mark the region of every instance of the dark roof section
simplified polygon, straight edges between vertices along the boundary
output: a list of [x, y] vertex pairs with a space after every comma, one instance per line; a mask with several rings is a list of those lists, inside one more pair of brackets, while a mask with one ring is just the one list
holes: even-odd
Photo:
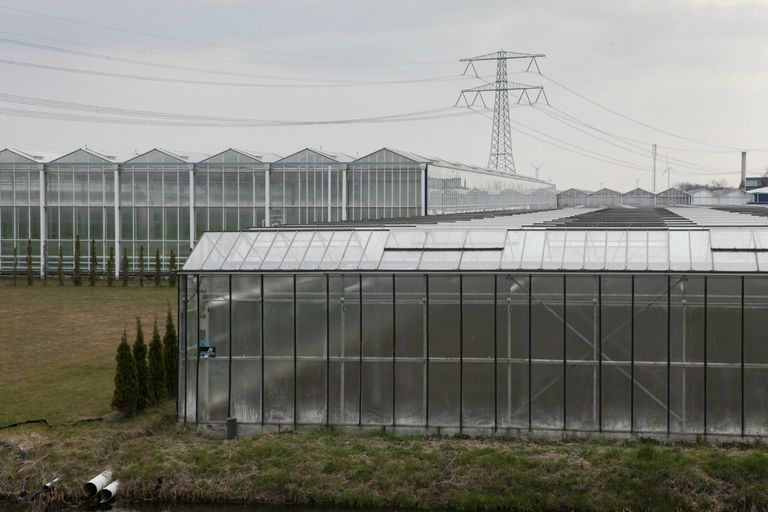
[[713, 207], [713, 209], [734, 213], [745, 214], [762, 217], [768, 217], [768, 207], [762, 206], [719, 206], [717, 207]]
[[690, 227], [696, 227], [693, 222], [672, 212], [665, 208], [647, 207], [638, 208], [608, 207], [597, 210], [589, 211], [572, 217], [562, 218], [536, 224], [536, 226], [547, 227], [562, 227], [579, 229], [586, 228], [615, 228], [619, 229], [634, 228], [647, 228]]
[[557, 210], [557, 208], [539, 209], [499, 210], [475, 212], [446, 214], [426, 216], [415, 216], [383, 219], [351, 220], [340, 222], [327, 222], [312, 224], [304, 224], [296, 225], [288, 224], [280, 225], [281, 228], [299, 228], [303, 229], [315, 226], [326, 228], [332, 228], [347, 229], [351, 227], [364, 227], [369, 228], [406, 225], [443, 224], [470, 220], [523, 214], [530, 213], [553, 210]]

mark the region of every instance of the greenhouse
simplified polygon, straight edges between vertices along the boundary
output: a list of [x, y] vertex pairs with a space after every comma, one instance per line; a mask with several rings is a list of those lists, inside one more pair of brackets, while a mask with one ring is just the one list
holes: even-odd
[[[175, 152], [157, 148], [122, 160], [84, 147], [59, 157], [8, 149], [0, 150], [0, 274], [14, 271], [14, 249], [23, 258], [31, 245], [33, 269], [43, 275], [43, 262], [57, 262], [60, 252], [65, 273], [73, 271], [76, 237], [81, 238], [81, 267], [88, 272], [91, 264], [90, 241], [94, 242], [98, 272], [106, 272], [108, 254], [113, 248], [118, 258], [126, 254], [130, 273], [137, 273], [142, 248], [146, 259], [159, 253], [163, 272], [168, 272], [172, 251], [182, 264], [204, 231], [233, 230], [264, 227], [432, 215], [461, 212], [552, 208], [556, 206], [555, 187], [552, 183], [386, 148], [356, 158], [337, 152], [306, 148], [286, 156], [230, 148], [214, 155]], [[120, 275], [120, 265], [115, 265], [115, 274]]]
[[238, 435], [329, 426], [349, 430], [385, 429], [398, 433], [493, 435], [547, 434], [634, 434], [668, 439], [705, 436], [712, 439], [768, 438], [768, 346], [764, 324], [768, 307], [768, 209], [754, 209], [747, 213], [695, 207], [657, 208], [580, 208], [497, 214], [459, 214], [413, 222], [356, 224], [204, 233], [184, 267], [179, 287], [180, 343], [178, 419], [182, 423], [215, 432], [236, 424]]

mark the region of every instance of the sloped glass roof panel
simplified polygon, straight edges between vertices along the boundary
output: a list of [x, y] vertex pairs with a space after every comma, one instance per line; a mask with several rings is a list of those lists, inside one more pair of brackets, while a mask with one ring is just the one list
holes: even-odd
[[352, 231], [336, 231], [331, 240], [320, 264], [319, 269], [326, 270], [333, 270], [338, 269], [349, 241], [352, 235]]
[[280, 265], [280, 270], [294, 270], [299, 269], [302, 261], [309, 246], [310, 242], [314, 235], [314, 232], [310, 231], [301, 231], [296, 233]]
[[604, 268], [607, 270], [625, 270], [627, 258], [627, 235], [626, 231], [608, 231], [606, 234], [606, 241], [605, 264]]
[[689, 231], [676, 231], [674, 230], [669, 232], [669, 269], [679, 271], [686, 271], [691, 270], [691, 247]]
[[543, 257], [541, 261], [541, 268], [546, 269], [558, 269], [562, 268], [562, 262], [565, 245], [566, 233], [565, 231], [547, 231], [546, 233], [543, 251]]
[[527, 231], [521, 261], [521, 268], [526, 269], [540, 269], [541, 265], [546, 235], [546, 231], [540, 230], [542, 231]]
[[711, 245], [712, 249], [755, 249], [754, 240], [751, 229], [737, 229], [733, 228], [723, 229], [719, 229], [711, 228], [710, 233]]
[[317, 270], [320, 265], [327, 248], [334, 233], [331, 231], [317, 231], [311, 241], [300, 266], [300, 270]]
[[422, 254], [422, 251], [385, 250], [379, 266], [379, 270], [417, 270]]
[[201, 267], [202, 270], [219, 270], [226, 259], [229, 253], [240, 234], [239, 232], [223, 232], [216, 243], [212, 247], [208, 257]]
[[259, 234], [258, 232], [251, 232], [247, 231], [240, 233], [239, 237], [233, 246], [224, 262], [221, 266], [221, 270], [236, 270], [240, 269]]
[[627, 237], [626, 270], [647, 270], [648, 264], [648, 231], [628, 231]]
[[435, 250], [433, 251], [424, 251], [421, 258], [418, 269], [421, 270], [458, 270], [462, 254], [462, 251], [458, 250]]
[[422, 249], [424, 246], [426, 236], [426, 232], [423, 230], [408, 230], [396, 229], [390, 231], [390, 234], [385, 246], [386, 249]]
[[506, 241], [504, 247], [501, 264], [501, 268], [510, 270], [520, 268], [522, 258], [522, 254], [525, 241], [525, 231], [520, 230], [516, 231], [508, 231]]
[[460, 266], [460, 270], [495, 270], [499, 268], [503, 250], [464, 250], [462, 256]]
[[253, 244], [245, 260], [240, 268], [242, 270], [257, 270], [259, 269], [271, 246], [276, 237], [277, 232], [273, 231], [263, 231], [258, 233], [258, 236], [256, 240]]
[[709, 240], [709, 231], [689, 231], [690, 241], [691, 269], [695, 271], [707, 271], [712, 270], [713, 266], [712, 257], [712, 253]]
[[469, 231], [465, 240], [464, 247], [466, 249], [504, 249], [507, 230], [475, 230], [473, 231]]
[[760, 272], [768, 272], [768, 252], [757, 252], [756, 254], [757, 258], [758, 266]]
[[757, 249], [768, 250], [768, 230], [760, 228], [755, 228], [753, 229], [755, 244]]
[[712, 251], [714, 271], [740, 271], [749, 272], [757, 270], [756, 253], [753, 251]]
[[569, 230], [566, 234], [566, 238], [563, 255], [562, 264], [562, 268], [568, 270], [578, 270], [583, 269], [586, 246], [586, 231], [576, 230]]
[[[653, 271], [664, 271], [669, 269], [668, 254], [668, 231], [648, 231], [647, 269]], [[630, 270], [635, 270], [631, 266]]]
[[343, 257], [339, 268], [343, 270], [355, 270], [359, 268], [360, 262], [371, 234], [371, 231], [355, 231], [350, 239]]
[[462, 249], [467, 235], [467, 232], [463, 230], [430, 230], [427, 235], [424, 247], [430, 249]]
[[272, 244], [262, 262], [261, 266], [261, 270], [278, 270], [287, 252], [296, 233], [280, 231], [278, 232]]
[[214, 246], [221, 235], [220, 231], [211, 233], [203, 233], [203, 234], [192, 252], [188, 258], [183, 268], [185, 270], [200, 270], [203, 264], [207, 259]]
[[383, 255], [385, 244], [389, 235], [389, 231], [373, 231], [370, 237], [359, 265], [361, 270], [370, 270], [377, 269], [380, 261]]
[[587, 231], [584, 259], [584, 269], [593, 270], [600, 270], [606, 268], [606, 237], [607, 235], [605, 231]]

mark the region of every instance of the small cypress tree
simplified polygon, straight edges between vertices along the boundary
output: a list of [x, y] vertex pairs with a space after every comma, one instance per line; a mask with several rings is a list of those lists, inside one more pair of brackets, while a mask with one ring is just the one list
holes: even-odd
[[33, 285], [33, 277], [34, 277], [32, 265], [32, 244], [31, 239], [28, 239], [26, 261], [26, 273], [28, 287]]
[[142, 288], [144, 285], [145, 264], [144, 255], [144, 249], [142, 244], [139, 251], [139, 284]]
[[157, 248], [155, 256], [155, 267], [154, 280], [155, 286], [160, 286], [161, 280], [162, 279], [161, 272], [161, 267], [160, 252]]
[[106, 270], [106, 280], [109, 287], [112, 287], [114, 283], [115, 259], [114, 247], [110, 246], [109, 253]]
[[41, 262], [43, 269], [43, 282], [44, 286], [47, 286], [49, 275], [49, 261], [47, 243], [43, 242], [43, 261]]
[[122, 267], [121, 271], [122, 281], [123, 287], [127, 287], [128, 283], [128, 262], [127, 249], [124, 250], [122, 261]]
[[75, 239], [74, 258], [74, 267], [73, 282], [75, 286], [80, 286], [82, 281], [81, 270], [81, 249], [80, 238], [77, 234]]
[[17, 285], [18, 263], [18, 259], [17, 248], [14, 244], [13, 251], [13, 271], [12, 275], [13, 279], [13, 285]]
[[176, 272], [177, 268], [176, 255], [174, 250], [170, 250], [169, 267], [169, 286], [176, 287]]
[[156, 403], [160, 402], [165, 396], [167, 383], [166, 381], [163, 346], [157, 323], [157, 319], [154, 320], [152, 338], [149, 347], [149, 378], [151, 402]]
[[164, 355], [164, 360], [166, 371], [167, 394], [171, 396], [175, 394], [177, 387], [177, 372], [178, 342], [171, 309], [169, 304], [167, 315], [165, 330], [163, 339]]
[[140, 318], [137, 317], [136, 326], [136, 338], [133, 347], [133, 355], [135, 362], [136, 372], [138, 384], [138, 410], [142, 410], [151, 402], [151, 398], [149, 384], [149, 376], [147, 362], [147, 347], [144, 341], [143, 331]]
[[114, 380], [114, 392], [111, 405], [115, 409], [130, 417], [136, 414], [138, 407], [139, 391], [135, 361], [130, 346], [127, 341], [127, 335], [125, 330], [117, 350], [116, 361], [117, 365]]
[[58, 267], [57, 271], [58, 277], [58, 281], [60, 286], [63, 286], [64, 282], [63, 275], [63, 250], [61, 245], [59, 245], [58, 258]]
[[95, 286], [96, 282], [97, 274], [97, 268], [98, 262], [96, 252], [96, 244], [94, 239], [92, 239], [90, 245], [90, 258], [89, 281], [91, 287]]

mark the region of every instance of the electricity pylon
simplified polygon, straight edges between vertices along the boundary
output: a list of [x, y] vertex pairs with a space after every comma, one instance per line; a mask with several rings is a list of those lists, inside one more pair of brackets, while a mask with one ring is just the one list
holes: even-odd
[[467, 63], [464, 74], [471, 70], [477, 78], [481, 78], [475, 67], [475, 62], [496, 60], [496, 81], [473, 88], [462, 90], [456, 105], [463, 99], [468, 108], [472, 108], [479, 100], [487, 110], [487, 105], [482, 94], [493, 92], [495, 96], [493, 110], [493, 123], [488, 167], [509, 174], [516, 174], [516, 170], [512, 150], [511, 133], [509, 111], [509, 92], [519, 92], [514, 104], [537, 104], [541, 98], [548, 103], [543, 86], [509, 82], [507, 78], [507, 61], [513, 59], [528, 59], [527, 72], [534, 68], [540, 73], [536, 59], [546, 55], [501, 51], [459, 60]]

